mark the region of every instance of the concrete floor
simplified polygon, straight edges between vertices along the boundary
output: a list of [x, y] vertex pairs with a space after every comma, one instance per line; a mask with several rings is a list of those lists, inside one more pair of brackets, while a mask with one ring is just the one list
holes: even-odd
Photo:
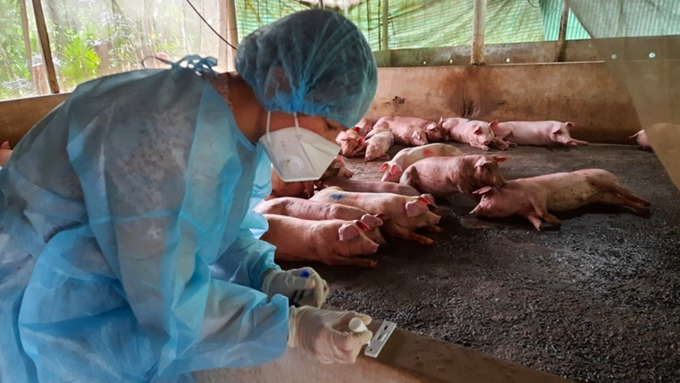
[[[394, 239], [374, 257], [380, 261], [375, 269], [348, 268], [313, 265], [333, 288], [328, 304], [367, 313], [379, 319], [394, 321], [404, 329], [461, 345], [536, 369], [584, 382], [680, 382], [680, 195], [669, 179], [655, 155], [632, 146], [598, 145], [571, 149], [517, 148], [507, 152], [514, 158], [500, 166], [507, 179], [593, 167], [604, 168], [618, 175], [624, 185], [652, 202], [652, 219], [644, 219], [626, 208], [594, 206], [557, 216], [564, 220], [561, 230], [539, 233], [523, 218], [494, 221], [484, 221], [465, 216], [475, 204], [465, 196], [457, 196], [439, 204], [445, 212], [444, 232], [433, 237], [437, 241], [430, 247]], [[379, 179], [379, 161], [365, 165], [360, 161], [348, 160], [348, 167], [356, 171], [356, 179]], [[480, 152], [467, 146], [459, 146], [464, 152]]]

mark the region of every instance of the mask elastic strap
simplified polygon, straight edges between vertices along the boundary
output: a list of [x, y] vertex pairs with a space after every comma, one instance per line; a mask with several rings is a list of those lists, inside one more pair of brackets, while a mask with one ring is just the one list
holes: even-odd
[[271, 112], [269, 111], [267, 112], [266, 131], [266, 136], [269, 144], [272, 145], [272, 143], [270, 133], [270, 126]]
[[296, 131], [296, 132], [299, 136], [300, 132], [300, 129], [298, 121], [297, 113], [294, 113], [293, 116], [294, 116], [294, 120]]

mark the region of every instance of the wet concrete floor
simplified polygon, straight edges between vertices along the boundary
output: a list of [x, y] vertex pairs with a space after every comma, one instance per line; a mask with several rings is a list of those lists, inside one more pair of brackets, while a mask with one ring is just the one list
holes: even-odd
[[[652, 218], [646, 219], [623, 207], [593, 206], [557, 216], [564, 221], [561, 230], [538, 233], [524, 218], [484, 221], [466, 216], [475, 202], [461, 195], [439, 203], [444, 212], [443, 234], [431, 235], [437, 241], [430, 246], [393, 239], [373, 257], [380, 261], [375, 269], [313, 265], [333, 288], [328, 304], [366, 313], [380, 319], [394, 321], [402, 328], [463, 346], [536, 369], [584, 382], [680, 382], [680, 195], [654, 154], [631, 146], [595, 145], [581, 148], [515, 148], [506, 153], [514, 158], [500, 166], [507, 179], [594, 167], [606, 169], [617, 175], [626, 187], [652, 202]], [[348, 166], [355, 171], [357, 179], [379, 179], [379, 162], [365, 164], [360, 160], [347, 160]], [[467, 153], [480, 153], [476, 149], [459, 145]]]

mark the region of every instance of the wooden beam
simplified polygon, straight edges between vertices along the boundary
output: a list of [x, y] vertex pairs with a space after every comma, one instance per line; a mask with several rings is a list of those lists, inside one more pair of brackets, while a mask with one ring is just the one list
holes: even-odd
[[556, 46], [555, 59], [556, 62], [562, 62], [565, 60], [566, 50], [566, 37], [569, 14], [570, 9], [567, 0], [563, 0], [563, 5], [561, 13], [557, 44]]
[[381, 20], [382, 34], [382, 38], [380, 41], [380, 50], [385, 51], [389, 49], [389, 43], [388, 33], [389, 11], [389, 0], [382, 0], [382, 16]]
[[60, 92], [52, 57], [48, 34], [41, 2], [40, 0], [32, 0], [35, 15], [39, 38], [43, 54], [44, 62], [47, 70], [48, 80], [52, 93], [58, 93]]
[[476, 65], [480, 65], [484, 64], [484, 43], [485, 27], [486, 5], [486, 0], [475, 0], [474, 5], [473, 34], [471, 64]]
[[[236, 15], [235, 4], [235, 0], [227, 0], [227, 18], [226, 22], [227, 28], [227, 33], [225, 37], [229, 43], [235, 47], [238, 47], [239, 40], [238, 39], [238, 29]], [[231, 47], [226, 47], [228, 52], [227, 57], [227, 71], [235, 71], [235, 67], [234, 62], [236, 55], [236, 50]]]
[[32, 54], [31, 50], [29, 28], [28, 17], [27, 13], [26, 0], [19, 0], [21, 17], [22, 23], [22, 33], [24, 41], [25, 54], [26, 60], [26, 64], [29, 70], [30, 80], [32, 84], [34, 89], [37, 89], [37, 85], [35, 81], [35, 77], [33, 72]]

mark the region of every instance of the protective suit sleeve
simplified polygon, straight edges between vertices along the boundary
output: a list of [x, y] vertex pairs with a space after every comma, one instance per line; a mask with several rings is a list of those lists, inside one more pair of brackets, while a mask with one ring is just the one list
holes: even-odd
[[[79, 123], [77, 117], [72, 118], [68, 148], [69, 157], [83, 186], [85, 202], [92, 230], [105, 258], [120, 282], [120, 288], [144, 334], [150, 341], [157, 364], [156, 375], [163, 377], [196, 370], [224, 367], [246, 367], [260, 364], [278, 357], [285, 350], [288, 331], [288, 304], [284, 297], [276, 297], [268, 302], [265, 294], [230, 281], [212, 278], [209, 266], [218, 258], [230, 221], [239, 222], [247, 206], [237, 190], [251, 179], [245, 164], [251, 160], [241, 151], [240, 137], [231, 113], [224, 102], [204, 79], [187, 69], [173, 69], [148, 78], [123, 94], [127, 96], [120, 101], [114, 101], [91, 121]], [[252, 284], [267, 267], [273, 266], [273, 250], [241, 232], [236, 241], [227, 244], [229, 260], [233, 258], [238, 279], [249, 276]], [[243, 253], [248, 259], [244, 261], [237, 253]]]

